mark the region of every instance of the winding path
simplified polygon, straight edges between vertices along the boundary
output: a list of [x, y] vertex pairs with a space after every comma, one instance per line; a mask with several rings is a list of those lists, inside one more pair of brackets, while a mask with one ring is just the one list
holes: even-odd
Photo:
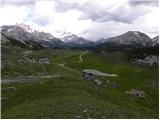
[[80, 61], [79, 59], [78, 63], [81, 63], [83, 61], [82, 56], [83, 56], [89, 52], [90, 51], [87, 51], [83, 53], [79, 56]]
[[57, 64], [60, 66], [69, 71], [74, 72], [79, 74], [80, 72], [74, 69], [68, 67], [63, 64]]

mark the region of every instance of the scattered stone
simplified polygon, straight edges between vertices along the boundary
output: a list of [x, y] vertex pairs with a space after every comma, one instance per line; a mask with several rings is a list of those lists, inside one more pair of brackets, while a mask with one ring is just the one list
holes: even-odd
[[39, 64], [50, 64], [50, 60], [49, 62], [48, 58], [41, 58], [43, 59], [39, 59]]
[[100, 118], [104, 119], [107, 117], [103, 116]]
[[78, 115], [74, 117], [78, 118], [82, 118], [81, 117], [80, 115]]
[[52, 78], [54, 76], [50, 75], [46, 75], [48, 76], [40, 76], [40, 78]]
[[159, 57], [158, 56], [150, 55], [148, 56], [144, 57], [146, 58], [141, 59], [137, 59], [133, 60], [136, 64], [140, 64], [144, 65], [147, 64], [152, 66], [153, 65], [159, 65]]
[[133, 96], [144, 97], [145, 93], [142, 91], [134, 89], [129, 90], [131, 91], [126, 91], [125, 93]]
[[97, 79], [93, 81], [95, 82], [94, 83], [97, 85], [102, 85], [102, 81], [101, 81]]
[[108, 84], [113, 88], [117, 88], [118, 87], [117, 83], [114, 82], [110, 80], [106, 80], [107, 85]]
[[82, 111], [86, 113], [88, 111], [85, 109]]
[[15, 90], [17, 88], [12, 86], [10, 87], [6, 87], [1, 89], [11, 89]]
[[28, 55], [32, 53], [32, 51], [26, 50], [28, 51], [24, 51], [23, 54]]
[[111, 87], [113, 88], [117, 88], [119, 86], [115, 83], [111, 83]]
[[108, 83], [112, 82], [110, 80], [106, 80], [106, 83], [110, 84]]
[[17, 63], [21, 65], [26, 62], [23, 60], [17, 60]]
[[92, 73], [88, 73], [82, 72], [81, 75], [82, 78], [88, 80], [89, 80], [93, 79], [94, 75]]
[[82, 104], [79, 104], [79, 106], [82, 106]]
[[6, 96], [5, 98], [1, 98], [1, 101], [7, 100], [8, 98]]
[[32, 59], [32, 63], [36, 63], [36, 60], [34, 59]]

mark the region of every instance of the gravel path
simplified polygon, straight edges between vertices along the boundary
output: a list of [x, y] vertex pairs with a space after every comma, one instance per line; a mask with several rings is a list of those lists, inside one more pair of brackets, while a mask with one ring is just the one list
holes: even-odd
[[80, 61], [79, 59], [78, 63], [81, 63], [83, 61], [82, 56], [83, 56], [89, 52], [90, 51], [87, 51], [83, 53], [79, 56]]

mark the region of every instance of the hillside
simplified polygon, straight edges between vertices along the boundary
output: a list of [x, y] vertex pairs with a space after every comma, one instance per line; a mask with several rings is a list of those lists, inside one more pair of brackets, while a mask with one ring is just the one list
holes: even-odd
[[159, 46], [159, 36], [157, 36], [153, 38], [152, 41], [152, 46]]
[[10, 45], [19, 46], [23, 48], [34, 49], [51, 48], [56, 48], [63, 47], [66, 45], [62, 41], [57, 38], [53, 37], [51, 34], [37, 31], [28, 29], [25, 29], [24, 27], [13, 25], [15, 26], [2, 26], [1, 28], [2, 40], [2, 44], [3, 46]]
[[151, 47], [152, 45], [152, 40], [145, 34], [141, 32], [137, 31], [129, 31], [121, 35], [106, 39], [104, 43], [104, 39], [103, 42], [102, 46], [107, 47], [115, 47], [130, 48], [136, 48], [147, 47]]

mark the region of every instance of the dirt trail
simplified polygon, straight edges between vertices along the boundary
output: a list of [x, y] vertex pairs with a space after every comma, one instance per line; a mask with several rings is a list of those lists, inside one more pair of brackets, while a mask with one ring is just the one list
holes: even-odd
[[26, 56], [32, 53], [32, 51], [25, 51], [23, 57], [25, 59], [29, 62], [32, 62], [32, 60]]
[[79, 56], [80, 61], [79, 59], [78, 63], [81, 63], [83, 61], [82, 56], [86, 55], [89, 51], [87, 51], [83, 53]]
[[79, 75], [79, 71], [73, 69], [68, 67], [63, 64], [57, 64], [60, 66], [69, 71], [78, 73]]

